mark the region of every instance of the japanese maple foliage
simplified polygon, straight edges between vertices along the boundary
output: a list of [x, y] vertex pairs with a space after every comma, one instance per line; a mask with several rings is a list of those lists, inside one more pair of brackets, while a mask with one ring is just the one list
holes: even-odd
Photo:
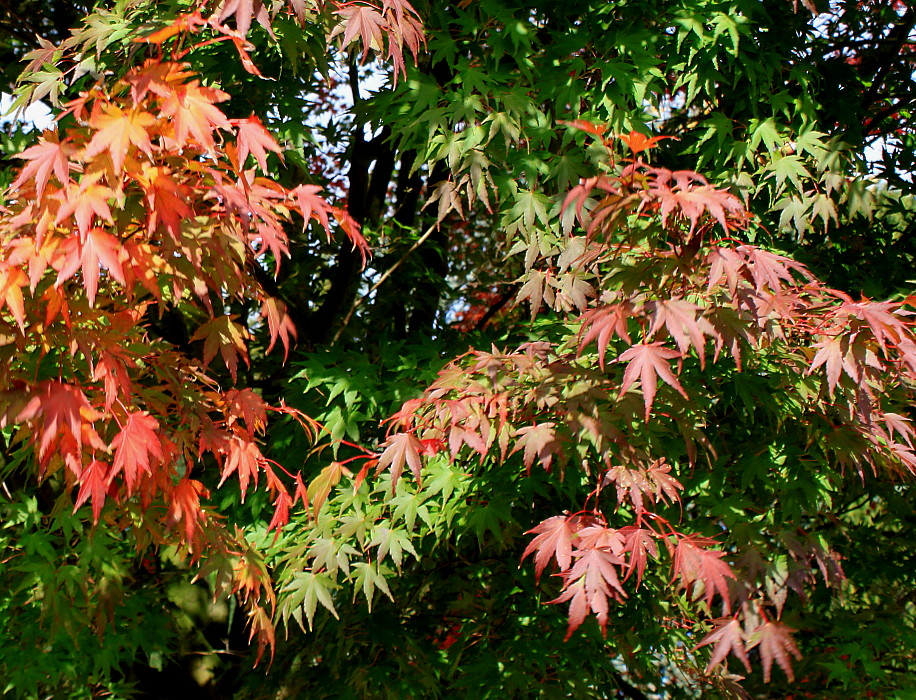
[[[846, 143], [858, 126], [903, 145], [909, 58], [903, 54], [916, 17], [903, 3], [737, 0], [409, 3], [403, 0], [121, 0], [101, 6], [69, 34], [29, 46], [15, 106], [46, 98], [58, 111], [57, 127], [14, 148], [0, 218], [0, 520], [0, 618], [25, 638], [0, 641], [0, 673], [13, 691], [38, 696], [158, 693], [146, 685], [155, 670], [174, 695], [179, 664], [216, 695], [340, 697], [680, 696], [776, 691], [794, 681], [801, 693], [903, 688], [912, 674], [913, 578], [906, 566], [916, 452], [911, 417], [916, 358], [911, 296], [875, 302], [853, 289], [900, 290], [909, 273], [911, 197], [860, 178], [864, 144]], [[865, 258], [894, 262], [887, 280], [848, 269]], [[856, 77], [850, 100], [825, 100], [843, 70]], [[17, 663], [39, 651], [58, 676]], [[249, 668], [268, 649], [280, 656], [264, 675]], [[865, 625], [871, 638], [859, 648], [844, 640]]]
[[[588, 131], [606, 148], [610, 166], [571, 190], [563, 207], [572, 208], [584, 231], [546, 253], [536, 250], [518, 296], [538, 311], [545, 302], [557, 312], [579, 311], [564, 339], [526, 344], [512, 352], [476, 351], [446, 368], [422, 398], [404, 405], [378, 465], [398, 480], [407, 462], [419, 480], [417, 448], [405, 452], [404, 445], [438, 440], [457, 461], [491, 456], [496, 464], [521, 451], [526, 472], [537, 462], [544, 470], [584, 470], [595, 486], [578, 512], [552, 516], [532, 528], [523, 559], [533, 554], [537, 578], [553, 564], [561, 589], [553, 603], [569, 602], [567, 639], [592, 614], [605, 632], [610, 612], [647, 584], [677, 611], [670, 621], [703, 627], [705, 618], [716, 617], [715, 626], [696, 646], [715, 645], [707, 672], [731, 654], [750, 669], [748, 650], [758, 647], [767, 681], [774, 662], [792, 679], [791, 656], [800, 656], [789, 625], [780, 622], [787, 588], [801, 595], [819, 567], [828, 586], [844, 578], [837, 554], [812, 543], [794, 543], [784, 552], [729, 534], [726, 520], [718, 520], [716, 537], [682, 529], [684, 481], [695, 481], [698, 472], [730, 469], [720, 458], [728, 432], [717, 412], [723, 386], [746, 373], [760, 378], [794, 405], [792, 417], [808, 435], [813, 468], [858, 473], [862, 479], [911, 477], [916, 474], [910, 422], [893, 411], [916, 385], [916, 332], [907, 303], [858, 300], [824, 286], [802, 264], [732, 238], [750, 223], [742, 202], [734, 195], [710, 185], [700, 174], [650, 166], [643, 157], [654, 141], [633, 135], [621, 139], [629, 156], [621, 158], [604, 129], [580, 122], [570, 125]], [[777, 575], [772, 562], [787, 553], [801, 563], [794, 577]], [[576, 280], [587, 290], [577, 297], [568, 293]], [[824, 434], [844, 434], [844, 441], [820, 438]]]
[[[259, 279], [265, 271], [277, 270], [288, 250], [287, 225], [318, 222], [330, 238], [333, 217], [364, 255], [367, 244], [345, 210], [328, 204], [311, 185], [287, 189], [265, 175], [265, 153], [281, 150], [256, 116], [230, 121], [218, 106], [228, 95], [216, 87], [206, 86], [183, 63], [153, 57], [111, 84], [99, 83], [68, 104], [59, 118], [66, 129], [49, 132], [19, 156], [26, 163], [10, 188], [0, 220], [3, 329], [3, 425], [17, 425], [16, 439], [34, 444], [41, 480], [59, 473], [74, 494], [74, 509], [90, 502], [93, 520], [121, 524], [144, 523], [138, 538], [155, 545], [177, 544], [198, 562], [205, 551], [209, 567], [222, 557], [233, 561], [231, 592], [244, 592], [254, 630], [263, 642], [273, 640], [269, 614], [261, 612], [262, 590], [271, 591], [266, 570], [248, 567], [242, 554], [248, 548], [240, 534], [227, 530], [206, 502], [209, 492], [195, 476], [196, 465], [216, 464], [222, 479], [238, 478], [242, 495], [263, 476], [277, 511], [270, 527], [283, 526], [290, 508], [301, 496], [264, 456], [258, 444], [267, 427], [268, 411], [291, 412], [283, 407], [271, 408], [249, 388], [224, 390], [206, 368], [219, 355], [233, 382], [248, 359], [248, 328], [229, 309], [241, 299], [260, 305], [273, 345], [279, 340], [287, 353], [296, 333], [282, 302], [268, 295]], [[172, 307], [198, 322], [189, 342], [203, 344], [198, 358], [172, 346], [157, 320]], [[181, 17], [174, 32], [158, 32], [146, 40], [157, 45], [191, 25]], [[302, 418], [304, 428], [317, 432], [315, 423]]]

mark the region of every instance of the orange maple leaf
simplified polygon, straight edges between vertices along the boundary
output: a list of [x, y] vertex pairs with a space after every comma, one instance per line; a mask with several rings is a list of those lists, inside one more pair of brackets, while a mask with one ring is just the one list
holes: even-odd
[[234, 473], [238, 474], [242, 499], [243, 503], [250, 480], [257, 486], [260, 471], [264, 458], [260, 450], [254, 442], [234, 435], [227, 445], [227, 456], [221, 473], [220, 486]]
[[188, 194], [185, 187], [175, 179], [168, 168], [164, 166], [144, 166], [142, 175], [138, 180], [146, 195], [150, 213], [148, 227], [152, 234], [161, 222], [170, 233], [176, 237], [180, 236], [181, 230], [181, 221], [193, 215], [193, 210], [188, 203]]
[[60, 223], [73, 216], [76, 222], [80, 236], [85, 238], [93, 224], [94, 217], [97, 216], [109, 222], [113, 222], [112, 214], [107, 200], [113, 193], [108, 187], [85, 177], [83, 182], [79, 185], [71, 184], [64, 192], [57, 194], [63, 201], [56, 218], [56, 223]]
[[200, 523], [206, 518], [200, 506], [200, 499], [209, 497], [209, 492], [201, 482], [184, 477], [173, 488], [169, 498], [168, 518], [175, 525], [183, 520], [186, 539], [189, 542], [193, 541], [195, 532], [200, 528]]
[[94, 306], [100, 273], [100, 266], [107, 268], [112, 277], [124, 285], [125, 279], [120, 256], [122, 249], [119, 239], [101, 229], [95, 228], [88, 232], [84, 242], [80, 242], [75, 236], [66, 240], [61, 247], [63, 263], [60, 267], [56, 284], [60, 284], [74, 275], [77, 269], [81, 268], [83, 280], [90, 306]]
[[285, 303], [272, 297], [266, 297], [263, 302], [261, 315], [267, 318], [270, 335], [270, 343], [266, 351], [271, 352], [279, 337], [284, 349], [284, 362], [287, 358], [292, 338], [297, 338], [296, 328], [287, 312]]
[[619, 136], [618, 139], [628, 146], [632, 153], [636, 154], [649, 149], [656, 147], [659, 141], [670, 138], [675, 138], [670, 136], [659, 136], [649, 137], [641, 133], [632, 130], [629, 134]]
[[215, 356], [218, 351], [221, 355], [234, 380], [236, 376], [239, 356], [248, 364], [248, 357], [245, 340], [248, 335], [247, 330], [232, 321], [234, 317], [226, 316], [220, 316], [199, 327], [192, 337], [190, 341], [204, 340], [204, 363], [208, 364]]
[[21, 268], [10, 265], [1, 265], [0, 270], [0, 311], [5, 306], [9, 309], [21, 330], [25, 333], [25, 308], [22, 288], [28, 285], [29, 281], [25, 273]]
[[231, 131], [231, 124], [221, 110], [216, 107], [215, 103], [227, 100], [230, 96], [221, 90], [210, 87], [201, 87], [196, 80], [184, 85], [176, 86], [162, 102], [161, 110], [163, 115], [171, 118], [174, 132], [173, 139], [177, 148], [183, 148], [191, 143], [188, 136], [193, 137], [199, 145], [209, 151], [213, 150], [215, 144], [213, 134], [215, 128]]
[[137, 109], [125, 111], [114, 105], [107, 105], [102, 113], [94, 114], [89, 125], [97, 130], [86, 149], [85, 158], [91, 158], [105, 151], [110, 155], [115, 171], [119, 173], [122, 169], [131, 144], [142, 151], [148, 156], [152, 158], [152, 144], [147, 128], [157, 125], [157, 119], [148, 112]]

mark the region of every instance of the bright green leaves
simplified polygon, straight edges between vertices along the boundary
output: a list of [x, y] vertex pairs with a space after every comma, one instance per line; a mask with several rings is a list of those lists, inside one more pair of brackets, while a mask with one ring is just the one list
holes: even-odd
[[791, 155], [782, 157], [777, 159], [767, 167], [767, 170], [775, 180], [776, 186], [776, 194], [779, 195], [786, 187], [789, 182], [798, 190], [802, 189], [802, 178], [810, 178], [810, 174], [798, 156]]
[[303, 614], [310, 630], [312, 627], [316, 610], [319, 602], [336, 617], [337, 613], [330, 593], [336, 586], [332, 579], [326, 574], [316, 574], [309, 571], [303, 571], [295, 574], [292, 581], [280, 590], [283, 595], [280, 610], [280, 618], [286, 622], [290, 616], [304, 629]]
[[390, 599], [394, 600], [385, 578], [393, 573], [388, 569], [375, 563], [367, 562], [357, 562], [354, 566], [355, 571], [354, 584], [362, 593], [367, 602], [367, 608], [371, 610], [376, 591], [384, 594]]
[[[396, 568], [400, 570], [405, 551], [416, 558], [418, 555], [411, 542], [410, 537], [405, 531], [388, 527], [384, 523], [377, 526], [374, 530], [374, 536], [370, 542], [369, 547], [376, 547], [375, 553], [379, 561], [390, 558]], [[367, 594], [367, 601], [371, 602], [371, 596]]]
[[532, 230], [536, 222], [545, 227], [549, 224], [548, 208], [551, 204], [550, 200], [544, 195], [533, 191], [520, 189], [515, 196], [515, 202], [508, 215], [509, 221], [508, 225], [510, 229], [516, 229], [523, 234], [528, 233]]
[[340, 605], [340, 595], [361, 595], [371, 610], [378, 593], [393, 599], [389, 580], [419, 559], [422, 553], [454, 529], [458, 513], [466, 512], [471, 481], [446, 460], [432, 459], [424, 466], [427, 479], [422, 490], [402, 478], [392, 482], [387, 476], [354, 488], [353, 481], [342, 481], [339, 488], [329, 490], [323, 507], [312, 509], [313, 522], [297, 534], [294, 528], [286, 528], [277, 541], [278, 579], [281, 585], [279, 604], [280, 617], [286, 623], [291, 616], [298, 624], [312, 626], [319, 604], [336, 616], [335, 600]]

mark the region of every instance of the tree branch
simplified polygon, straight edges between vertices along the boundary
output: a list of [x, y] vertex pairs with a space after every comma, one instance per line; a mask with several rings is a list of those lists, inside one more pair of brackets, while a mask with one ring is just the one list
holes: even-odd
[[869, 67], [873, 66], [877, 69], [869, 87], [862, 99], [862, 106], [867, 109], [877, 98], [884, 82], [892, 70], [902, 48], [916, 24], [916, 8], [911, 6], [902, 18], [899, 24], [895, 25], [885, 40], [868, 59], [867, 63]]
[[398, 261], [382, 274], [373, 286], [362, 296], [356, 299], [341, 324], [334, 336], [331, 342], [331, 347], [335, 344], [350, 321], [352, 317], [361, 304], [375, 292], [404, 262], [409, 256], [421, 246], [438, 227], [439, 221], [429, 227], [424, 233]]
[[640, 690], [629, 683], [618, 673], [613, 673], [614, 678], [619, 690], [633, 700], [649, 700], [648, 696], [646, 695]]

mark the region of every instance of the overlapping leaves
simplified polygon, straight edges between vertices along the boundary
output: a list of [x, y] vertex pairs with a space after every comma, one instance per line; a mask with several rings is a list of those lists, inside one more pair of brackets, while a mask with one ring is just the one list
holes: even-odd
[[[767, 681], [774, 661], [791, 677], [791, 656], [798, 656], [789, 626], [780, 621], [787, 588], [801, 594], [815, 575], [776, 579], [742, 563], [778, 554], [737, 538], [733, 554], [707, 533], [723, 526], [697, 521], [693, 532], [669, 520], [671, 508], [681, 507], [687, 478], [694, 482], [701, 463], [721, 469], [719, 429], [703, 417], [722, 400], [716, 387], [751, 373], [772, 384], [772, 400], [790, 405], [816, 443], [817, 463], [839, 475], [850, 468], [879, 479], [916, 475], [908, 422], [898, 420], [899, 401], [907, 399], [916, 381], [913, 326], [906, 303], [858, 301], [824, 286], [803, 266], [784, 256], [726, 239], [747, 225], [749, 218], [738, 199], [691, 173], [670, 173], [646, 164], [637, 152], [614, 169], [584, 182], [566, 197], [587, 234], [537, 255], [528, 279], [550, 279], [563, 268], [600, 281], [572, 333], [562, 343], [527, 343], [513, 352], [474, 352], [444, 370], [422, 399], [408, 403], [395, 418], [390, 445], [416, 440], [439, 441], [458, 460], [491, 458], [499, 463], [520, 451], [524, 468], [567, 469], [570, 463], [601, 464], [601, 479], [579, 513], [549, 517], [528, 532], [533, 536], [522, 557], [533, 555], [537, 578], [553, 564], [562, 586], [554, 603], [569, 602], [569, 634], [594, 614], [602, 631], [611, 623], [613, 606], [626, 605], [641, 585], [659, 586], [666, 580], [683, 593], [678, 613], [699, 625], [717, 605], [728, 613], [699, 646], [716, 643], [709, 671], [731, 654], [747, 665], [747, 650], [759, 645]], [[855, 455], [815, 436], [822, 415], [856, 436], [861, 449]], [[388, 448], [385, 465], [398, 478], [408, 457]], [[821, 567], [828, 586], [842, 579], [842, 570], [832, 564]], [[809, 545], [790, 545], [792, 556], [811, 564]], [[570, 310], [555, 296], [548, 300], [558, 313]], [[613, 484], [617, 497], [607, 502], [601, 488]], [[543, 298], [531, 301], [536, 313]]]

